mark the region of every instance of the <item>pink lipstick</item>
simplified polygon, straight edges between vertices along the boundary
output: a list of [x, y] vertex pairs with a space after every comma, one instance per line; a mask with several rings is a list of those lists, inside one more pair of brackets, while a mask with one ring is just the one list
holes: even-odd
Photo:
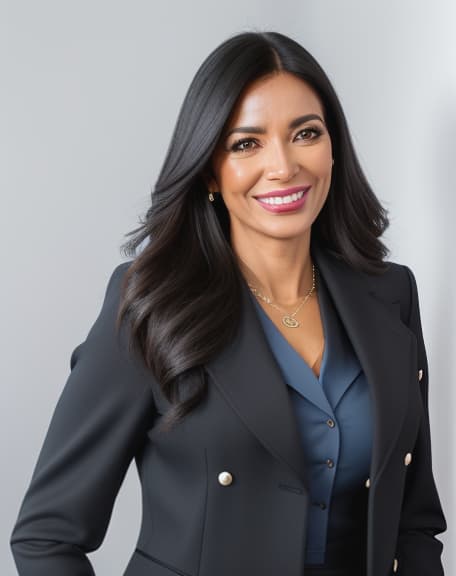
[[269, 212], [278, 213], [294, 211], [302, 207], [305, 203], [308, 191], [310, 190], [311, 186], [296, 186], [288, 189], [281, 189], [255, 196], [254, 197], [261, 206]]

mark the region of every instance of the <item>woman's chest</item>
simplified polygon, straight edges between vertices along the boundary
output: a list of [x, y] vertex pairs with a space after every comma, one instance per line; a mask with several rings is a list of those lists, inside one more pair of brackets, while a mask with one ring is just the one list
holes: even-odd
[[299, 326], [295, 328], [291, 328], [285, 325], [282, 320], [284, 314], [276, 310], [265, 303], [259, 303], [263, 310], [287, 342], [301, 357], [319, 378], [320, 370], [323, 357], [325, 342], [325, 338], [323, 325], [318, 298], [310, 298], [295, 318], [299, 321]]

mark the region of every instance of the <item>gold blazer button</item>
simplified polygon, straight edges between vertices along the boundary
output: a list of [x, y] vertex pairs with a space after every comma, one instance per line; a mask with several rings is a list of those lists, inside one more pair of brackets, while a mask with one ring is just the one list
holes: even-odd
[[405, 455], [404, 462], [405, 466], [407, 466], [411, 463], [412, 459], [412, 454], [410, 452]]
[[218, 475], [218, 480], [220, 484], [224, 486], [228, 486], [232, 483], [233, 479], [232, 475], [229, 472], [226, 471], [222, 472]]

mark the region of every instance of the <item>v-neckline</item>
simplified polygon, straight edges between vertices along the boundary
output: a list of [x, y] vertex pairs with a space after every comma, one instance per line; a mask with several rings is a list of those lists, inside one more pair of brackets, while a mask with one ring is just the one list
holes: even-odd
[[[291, 345], [260, 305], [251, 292], [250, 296], [259, 311], [259, 320], [263, 327], [283, 350], [290, 354], [288, 362], [295, 365], [298, 371], [300, 366], [308, 376], [306, 387], [304, 379], [293, 379], [291, 366], [283, 363], [280, 353], [278, 356], [272, 351], [283, 372], [287, 373], [286, 379], [289, 385], [297, 392], [306, 397], [321, 408], [332, 414], [340, 401], [352, 383], [362, 371], [361, 365], [336, 309], [324, 280], [319, 272], [319, 289], [317, 293], [319, 301], [325, 343], [320, 373], [318, 378], [304, 358]], [[265, 333], [266, 339], [270, 340], [269, 336]]]
[[[322, 295], [325, 289], [322, 285], [321, 277], [319, 274], [319, 288], [316, 292], [318, 300], [322, 322], [322, 326], [324, 338], [324, 343], [322, 359], [320, 367], [319, 376], [316, 375], [309, 364], [290, 343], [287, 339], [277, 327], [273, 321], [265, 311], [254, 296], [251, 293], [250, 295], [255, 305], [260, 312], [262, 316], [272, 328], [274, 332], [281, 341], [301, 363], [303, 363], [308, 372], [312, 375], [315, 381], [323, 388], [323, 376], [326, 364], [327, 364], [328, 346], [328, 336], [327, 321], [325, 307], [323, 300], [326, 297]], [[316, 361], [320, 358], [321, 354], [316, 359]]]

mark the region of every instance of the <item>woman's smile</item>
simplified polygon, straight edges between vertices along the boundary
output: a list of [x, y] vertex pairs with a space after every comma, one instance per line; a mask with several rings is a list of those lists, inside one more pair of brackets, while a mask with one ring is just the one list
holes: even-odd
[[262, 195], [253, 197], [267, 210], [276, 213], [283, 213], [297, 210], [305, 204], [307, 193], [311, 187], [309, 186], [305, 187], [297, 186], [296, 187], [275, 191]]

